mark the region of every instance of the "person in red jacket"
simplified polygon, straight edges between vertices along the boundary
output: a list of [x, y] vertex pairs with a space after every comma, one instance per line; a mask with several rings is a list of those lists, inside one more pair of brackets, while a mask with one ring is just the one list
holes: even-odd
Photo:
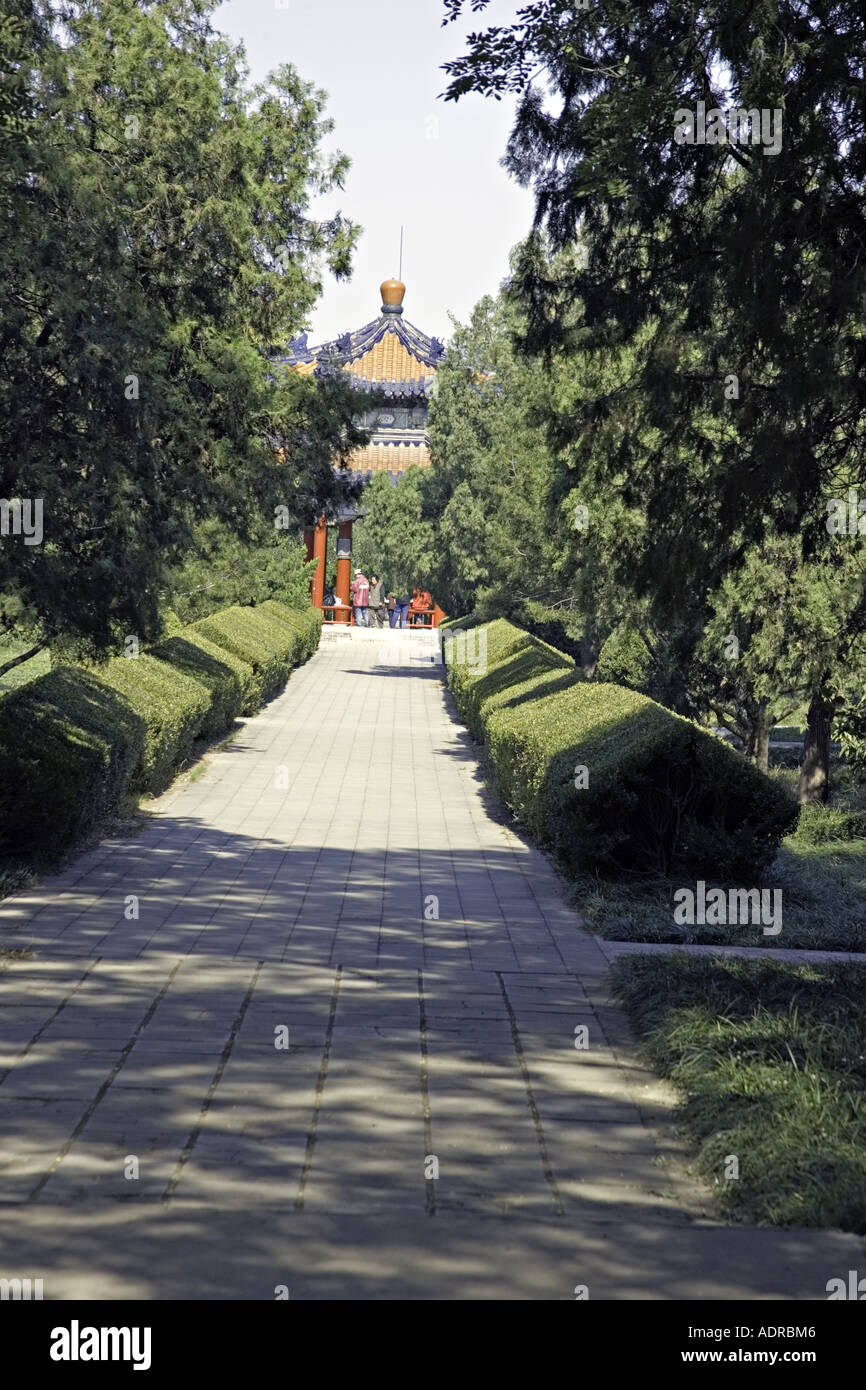
[[[413, 596], [410, 605], [410, 611], [417, 615], [426, 614], [432, 614], [433, 603], [431, 595], [427, 591], [417, 588], [413, 589]], [[432, 616], [429, 618], [425, 616], [421, 621], [423, 626], [432, 621]]]
[[356, 626], [369, 627], [369, 615], [368, 611], [370, 587], [369, 582], [360, 569], [356, 569], [354, 578], [351, 588], [351, 595], [354, 608], [354, 617]]

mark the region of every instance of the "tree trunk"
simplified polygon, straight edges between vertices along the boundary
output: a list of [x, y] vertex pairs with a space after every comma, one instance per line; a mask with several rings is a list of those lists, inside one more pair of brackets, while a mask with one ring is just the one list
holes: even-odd
[[33, 646], [30, 649], [0, 665], [0, 676], [31, 659], [48, 645], [49, 637], [43, 637]]
[[588, 675], [593, 675], [598, 659], [598, 650], [592, 643], [582, 637], [579, 642], [580, 654], [580, 662], [581, 666]]
[[759, 705], [756, 710], [750, 726], [746, 750], [747, 755], [761, 771], [768, 772], [769, 735], [771, 726], [767, 705]]
[[831, 711], [819, 689], [813, 692], [809, 708], [798, 791], [799, 803], [826, 803], [829, 797], [830, 727]]

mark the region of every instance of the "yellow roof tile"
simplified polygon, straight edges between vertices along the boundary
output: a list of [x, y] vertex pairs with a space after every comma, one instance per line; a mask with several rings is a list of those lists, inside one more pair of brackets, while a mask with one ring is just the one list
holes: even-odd
[[383, 470], [394, 472], [404, 471], [411, 466], [427, 467], [431, 462], [429, 450], [426, 445], [385, 444], [372, 443], [354, 452], [350, 458], [349, 465], [350, 469], [362, 472]]
[[351, 376], [379, 380], [420, 380], [436, 375], [435, 370], [418, 359], [405, 348], [396, 333], [386, 332], [380, 341], [367, 353], [348, 364], [346, 369]]

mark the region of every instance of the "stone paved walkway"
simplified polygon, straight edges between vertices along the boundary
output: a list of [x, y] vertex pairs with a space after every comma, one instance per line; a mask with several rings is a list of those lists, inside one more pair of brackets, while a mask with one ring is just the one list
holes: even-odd
[[[295, 1298], [570, 1298], [584, 1284], [591, 1298], [823, 1298], [827, 1280], [863, 1262], [863, 1241], [840, 1234], [728, 1228], [706, 1218], [703, 1193], [685, 1177], [669, 1120], [669, 1095], [632, 1057], [624, 1020], [607, 995], [607, 950], [579, 928], [544, 857], [514, 834], [488, 805], [466, 733], [450, 714], [429, 635], [330, 634], [277, 700], [208, 761], [204, 775], [175, 785], [137, 838], [104, 843], [35, 891], [0, 904], [0, 950], [30, 948], [31, 957], [0, 962], [0, 1276], [43, 1277], [46, 1297], [271, 1299], [280, 1284]], [[575, 1049], [576, 1030], [586, 1028], [587, 1049]]]

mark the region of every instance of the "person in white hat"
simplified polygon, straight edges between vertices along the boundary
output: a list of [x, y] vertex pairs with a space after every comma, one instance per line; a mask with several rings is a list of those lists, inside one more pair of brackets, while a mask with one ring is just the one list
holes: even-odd
[[368, 611], [370, 588], [369, 582], [360, 569], [356, 567], [355, 576], [351, 588], [351, 593], [354, 610], [354, 620], [356, 626], [369, 627], [369, 615]]

